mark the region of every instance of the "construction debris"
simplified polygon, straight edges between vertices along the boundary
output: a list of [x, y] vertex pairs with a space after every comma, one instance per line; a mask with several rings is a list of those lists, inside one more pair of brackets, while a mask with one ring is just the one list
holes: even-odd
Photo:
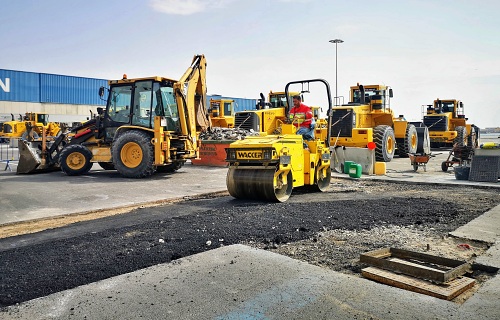
[[260, 134], [252, 129], [248, 130], [245, 129], [235, 128], [211, 127], [207, 131], [200, 134], [200, 139], [203, 140], [242, 140], [246, 138], [244, 137], [251, 136], [256, 136]]

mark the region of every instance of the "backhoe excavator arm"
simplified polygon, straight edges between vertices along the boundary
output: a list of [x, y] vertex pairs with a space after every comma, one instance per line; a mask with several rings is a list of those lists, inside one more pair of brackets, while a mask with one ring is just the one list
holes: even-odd
[[193, 144], [196, 144], [197, 132], [205, 131], [210, 125], [206, 104], [206, 60], [204, 55], [195, 55], [191, 65], [182, 76], [179, 81], [174, 84], [174, 90], [179, 108], [180, 121], [182, 134], [189, 136]]

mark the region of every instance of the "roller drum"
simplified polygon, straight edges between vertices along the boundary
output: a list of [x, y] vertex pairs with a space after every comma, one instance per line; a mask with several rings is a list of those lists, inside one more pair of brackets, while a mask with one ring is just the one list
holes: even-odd
[[281, 178], [285, 177], [278, 176], [275, 180], [276, 169], [241, 169], [229, 168], [226, 182], [228, 190], [231, 196], [240, 199], [248, 199], [263, 200], [279, 202], [283, 202], [287, 200], [291, 194], [293, 186], [292, 173], [288, 172], [286, 179], [287, 183], [283, 184]]

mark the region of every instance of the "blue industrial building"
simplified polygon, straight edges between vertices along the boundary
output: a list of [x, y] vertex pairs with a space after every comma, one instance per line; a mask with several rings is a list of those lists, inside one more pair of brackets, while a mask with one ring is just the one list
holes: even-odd
[[73, 104], [84, 105], [105, 105], [105, 101], [101, 100], [97, 93], [100, 86], [107, 86], [107, 80], [50, 74], [8, 70], [0, 69], [0, 101], [47, 103]]
[[[101, 86], [107, 87], [108, 80], [104, 79], [87, 78], [72, 76], [29, 72], [0, 69], [0, 103], [3, 101], [20, 102], [74, 105], [103, 106], [107, 103], [98, 96], [98, 91]], [[208, 108], [210, 99], [232, 99], [236, 101], [235, 111], [239, 111], [255, 109], [256, 99], [252, 99], [229, 97], [217, 95], [207, 95], [207, 106]]]

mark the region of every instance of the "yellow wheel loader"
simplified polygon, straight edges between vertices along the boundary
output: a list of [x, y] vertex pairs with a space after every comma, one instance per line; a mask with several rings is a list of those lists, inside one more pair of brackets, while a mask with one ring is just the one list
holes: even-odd
[[473, 148], [478, 145], [480, 130], [477, 126], [467, 123], [467, 119], [464, 114], [464, 105], [460, 100], [448, 99], [435, 99], [433, 105], [427, 105], [426, 114], [423, 118], [423, 124], [428, 127], [430, 139], [431, 148], [448, 147], [452, 147], [456, 144], [461, 147], [468, 146]]
[[[109, 81], [109, 90], [106, 108], [98, 108], [98, 115], [93, 119], [72, 130], [69, 134], [64, 134], [45, 146], [40, 150], [34, 150], [26, 143], [20, 146], [21, 156], [17, 173], [28, 173], [58, 167], [68, 175], [79, 175], [87, 173], [97, 161], [105, 170], [116, 169], [123, 177], [134, 178], [148, 177], [156, 171], [163, 172], [172, 172], [178, 169], [189, 159], [198, 157], [199, 145], [199, 133], [209, 128], [209, 120], [206, 105], [206, 61], [204, 55], [195, 55], [191, 64], [179, 81], [158, 76], [146, 78], [129, 79], [124, 75], [123, 79]], [[98, 92], [103, 97], [106, 89], [102, 87]]]
[[26, 112], [25, 115], [18, 120], [15, 120], [13, 116], [11, 121], [4, 122], [0, 136], [7, 139], [14, 138], [18, 138], [31, 141], [40, 139], [43, 133], [44, 133], [48, 136], [56, 137], [60, 132], [61, 128], [56, 122], [49, 122], [49, 115], [45, 113]]
[[[281, 202], [287, 201], [291, 194], [294, 187], [311, 186], [320, 191], [327, 191], [330, 186], [331, 174], [328, 126], [315, 130], [315, 140], [305, 141], [301, 135], [296, 134], [296, 128], [292, 122], [278, 120], [279, 134], [271, 134], [263, 133], [259, 136], [249, 136], [244, 139], [233, 142], [226, 150], [226, 160], [229, 164], [226, 182], [230, 195], [239, 199], [251, 199]], [[322, 79], [289, 82], [285, 88], [285, 97], [291, 101], [288, 89], [290, 85], [298, 84], [307, 85], [312, 82], [319, 82], [325, 84], [330, 112], [332, 106], [330, 88], [327, 82]], [[286, 107], [286, 115], [290, 109]], [[305, 143], [308, 148], [303, 148]], [[287, 102], [287, 106], [292, 104]]]
[[375, 155], [376, 161], [385, 162], [390, 162], [393, 158], [397, 150], [399, 157], [408, 157], [408, 153], [415, 153], [417, 149], [418, 141], [417, 131], [414, 125], [405, 120], [403, 116], [395, 117], [393, 111], [390, 107], [390, 100], [393, 96], [392, 88], [381, 85], [368, 85], [364, 86], [359, 84], [350, 88], [350, 103], [339, 106], [335, 106], [332, 111], [332, 116], [330, 144], [334, 146], [355, 147], [366, 148], [369, 142], [375, 142]]
[[[276, 129], [286, 120], [286, 113], [288, 109], [288, 104], [285, 92], [275, 92], [271, 91], [268, 96], [268, 102], [265, 102], [265, 98], [263, 94], [260, 94], [260, 98], [255, 110], [243, 111], [237, 112], [235, 115], [235, 127], [247, 130], [253, 130], [254, 132], [258, 132], [271, 134], [276, 133]], [[289, 97], [301, 94], [298, 92], [289, 92]]]
[[210, 102], [209, 113], [211, 122], [213, 127], [234, 128], [235, 117], [234, 104], [234, 100], [230, 99], [211, 99]]

